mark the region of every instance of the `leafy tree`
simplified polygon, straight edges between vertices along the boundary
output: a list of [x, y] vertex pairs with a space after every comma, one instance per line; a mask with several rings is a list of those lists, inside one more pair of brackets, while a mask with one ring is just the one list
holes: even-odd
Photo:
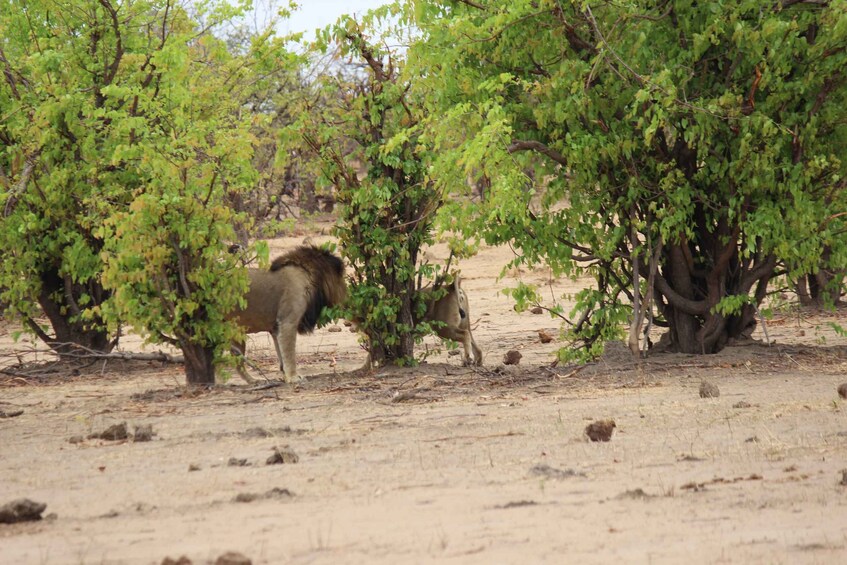
[[[247, 275], [226, 252], [226, 243], [234, 238], [231, 225], [244, 220], [233, 215], [226, 204], [255, 181], [252, 159], [251, 115], [241, 115], [238, 101], [244, 98], [242, 82], [265, 43], [257, 41], [250, 57], [234, 57], [209, 31], [241, 13], [222, 1], [197, 4], [192, 16], [171, 0], [132, 0], [125, 2], [71, 0], [60, 7], [51, 2], [7, 0], [0, 12], [3, 82], [0, 91], [0, 125], [3, 217], [0, 226], [0, 242], [9, 255], [0, 267], [0, 286], [7, 288], [2, 295], [44, 340], [61, 352], [69, 343], [103, 351], [111, 348], [119, 319], [129, 323], [154, 341], [167, 341], [184, 350], [189, 383], [213, 383], [213, 361], [238, 330], [222, 320], [244, 293]], [[32, 321], [40, 305], [54, 329], [50, 336]]]
[[[107, 350], [114, 346], [98, 308], [111, 296], [100, 282], [102, 240], [93, 233], [115, 203], [137, 186], [136, 180], [110, 156], [130, 134], [130, 122], [116, 122], [112, 113], [119, 109], [109, 94], [125, 80], [121, 61], [155, 34], [123, 34], [116, 7], [110, 3], [70, 2], [61, 9], [51, 2], [4, 0], [0, 9], [0, 64], [4, 70], [0, 93], [0, 175], [3, 215], [0, 227], [0, 245], [7, 252], [0, 267], [0, 287], [4, 288], [3, 296], [38, 336], [61, 353], [74, 344], [97, 350]], [[135, 66], [133, 80], [152, 74], [151, 62], [141, 59]], [[33, 321], [40, 308], [52, 326], [52, 336]], [[131, 107], [121, 110], [132, 116]]]
[[[313, 213], [318, 211], [318, 202], [313, 179], [312, 162], [295, 154], [279, 159], [279, 130], [297, 119], [294, 114], [303, 98], [314, 94], [308, 82], [306, 56], [283, 48], [286, 43], [301, 40], [302, 33], [276, 37], [274, 30], [278, 19], [274, 18], [257, 28], [252, 27], [245, 21], [226, 37], [229, 52], [250, 58], [249, 77], [244, 81], [250, 86], [244, 90], [242, 109], [262, 119], [255, 119], [250, 130], [256, 139], [253, 163], [260, 175], [254, 189], [233, 199], [232, 205], [236, 210], [244, 212], [260, 225], [262, 233], [273, 235], [297, 216], [294, 207], [299, 205], [300, 212]], [[278, 3], [272, 1], [261, 10], [266, 13], [276, 12]], [[246, 243], [247, 233], [240, 229], [239, 239]], [[290, 10], [282, 10], [279, 15], [287, 16]], [[319, 99], [312, 102], [320, 108]]]
[[[144, 110], [147, 120], [137, 125], [140, 138], [130, 150], [142, 157], [133, 164], [133, 171], [142, 181], [127, 210], [116, 210], [105, 222], [100, 235], [106, 243], [103, 255], [105, 260], [104, 283], [114, 294], [110, 312], [117, 318], [127, 320], [150, 341], [168, 343], [183, 350], [188, 384], [214, 384], [216, 366], [241, 330], [226, 321], [226, 315], [242, 303], [248, 279], [239, 257], [226, 251], [235, 236], [234, 225], [250, 225], [246, 218], [232, 210], [230, 203], [255, 184], [256, 172], [251, 163], [254, 139], [250, 133], [253, 115], [240, 116], [239, 107], [244, 94], [236, 85], [246, 82], [252, 72], [248, 63], [256, 63], [254, 51], [234, 58], [219, 39], [207, 34], [198, 35], [198, 25], [189, 19], [170, 21], [170, 33], [154, 60], [158, 80], [164, 87]], [[214, 18], [229, 19], [238, 13], [221, 5]], [[262, 246], [262, 256], [267, 259], [267, 246]], [[131, 87], [123, 95], [133, 97]], [[266, 46], [261, 41], [253, 47]]]
[[[321, 94], [304, 100], [297, 121], [283, 131], [287, 146], [306, 147], [317, 157], [321, 169], [320, 184], [335, 186], [340, 219], [335, 231], [343, 251], [353, 270], [348, 317], [356, 319], [367, 338], [371, 360], [376, 364], [412, 362], [415, 342], [428, 331], [427, 325], [416, 325], [415, 320], [423, 307], [417, 293], [423, 276], [434, 275], [434, 267], [423, 262], [419, 255], [422, 245], [432, 243], [432, 220], [442, 198], [426, 175], [429, 154], [422, 150], [415, 127], [421, 120], [420, 107], [403, 72], [403, 59], [378, 39], [370, 39], [378, 24], [387, 22], [388, 10], [384, 8], [370, 13], [361, 23], [346, 16], [319, 34], [314, 49], [324, 53], [337, 44], [337, 60], [349, 60], [354, 66], [319, 75], [316, 86]], [[310, 100], [323, 100], [323, 106], [315, 107]]]
[[[436, 155], [432, 175], [446, 182], [463, 174], [491, 180], [486, 199], [463, 224], [493, 244], [511, 242], [522, 251], [515, 264], [546, 261], [557, 274], [593, 276], [597, 285], [578, 294], [568, 335], [584, 345], [566, 356], [591, 356], [602, 350], [602, 340], [620, 336], [623, 322], [631, 320], [629, 346], [637, 352], [645, 316], [655, 308], [655, 323], [669, 326], [664, 341], [675, 351], [710, 354], [751, 331], [770, 280], [782, 271], [796, 276], [818, 270], [824, 249], [829, 267], [837, 271], [845, 266], [845, 66], [847, 62], [847, 1], [742, 1], [642, 0], [633, 2], [534, 0], [469, 0], [442, 2], [413, 1], [422, 38], [409, 52], [409, 64], [426, 85]], [[537, 298], [531, 287], [513, 291], [522, 305]]]

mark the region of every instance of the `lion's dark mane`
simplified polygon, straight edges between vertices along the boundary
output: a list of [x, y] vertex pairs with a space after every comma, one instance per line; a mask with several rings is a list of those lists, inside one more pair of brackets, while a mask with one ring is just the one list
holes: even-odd
[[299, 268], [306, 272], [312, 283], [307, 307], [298, 325], [298, 333], [302, 334], [311, 333], [317, 325], [321, 313], [324, 308], [337, 305], [346, 293], [346, 285], [344, 279], [345, 266], [342, 260], [327, 250], [313, 245], [302, 245], [274, 259], [269, 269], [272, 273], [288, 267]]

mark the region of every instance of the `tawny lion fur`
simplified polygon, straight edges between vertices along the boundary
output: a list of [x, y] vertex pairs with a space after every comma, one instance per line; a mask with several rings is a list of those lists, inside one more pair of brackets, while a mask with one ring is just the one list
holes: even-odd
[[[471, 332], [469, 303], [466, 293], [461, 287], [460, 277], [456, 275], [453, 284], [442, 297], [437, 300], [429, 299], [427, 310], [422, 319], [415, 321], [441, 322], [435, 325], [434, 330], [442, 339], [449, 339], [461, 343], [464, 349], [463, 364], [467, 366], [472, 364], [480, 366], [483, 362], [483, 353], [476, 343]], [[373, 362], [369, 352], [362, 370], [369, 370], [373, 368]], [[425, 290], [424, 294], [431, 294], [433, 290]], [[473, 361], [471, 361], [471, 349], [473, 353]], [[354, 328], [358, 325], [354, 320]]]
[[476, 343], [471, 333], [469, 301], [466, 294], [460, 285], [460, 278], [456, 274], [453, 284], [444, 296], [429, 304], [424, 320], [428, 321], [442, 322], [434, 329], [441, 338], [453, 340], [462, 344], [464, 349], [464, 356], [463, 360], [465, 365], [471, 365], [471, 348], [473, 352], [473, 364], [482, 365], [483, 358], [481, 350]]
[[[249, 269], [249, 289], [246, 297], [246, 307], [230, 315], [249, 333], [271, 332], [285, 382], [292, 383], [302, 380], [297, 373], [295, 348], [297, 334], [311, 333], [316, 326], [322, 310], [342, 303], [346, 300], [347, 290], [342, 259], [316, 246], [304, 245], [276, 258], [272, 263], [269, 270]], [[238, 363], [239, 374], [249, 383], [254, 382], [243, 367], [243, 363]], [[246, 353], [245, 342], [233, 344], [242, 354]]]

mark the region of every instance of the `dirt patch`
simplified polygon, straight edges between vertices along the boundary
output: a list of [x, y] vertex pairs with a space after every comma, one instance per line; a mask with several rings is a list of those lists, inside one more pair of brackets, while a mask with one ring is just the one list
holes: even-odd
[[[843, 486], [847, 456], [847, 402], [837, 394], [847, 368], [847, 342], [826, 329], [834, 314], [788, 313], [768, 322], [768, 334], [708, 357], [672, 354], [634, 360], [624, 344], [611, 344], [603, 358], [589, 365], [552, 366], [558, 338], [544, 344], [539, 332], [558, 337], [557, 323], [546, 314], [516, 313], [500, 289], [517, 281], [547, 285], [557, 295], [575, 293], [581, 282], [552, 281], [544, 269], [511, 272], [497, 280], [510, 251], [487, 248], [460, 267], [474, 314], [474, 335], [485, 354], [485, 366], [467, 368], [434, 337], [422, 346], [424, 365], [363, 374], [364, 354], [352, 332], [322, 330], [298, 340], [298, 364], [308, 380], [297, 386], [280, 384], [273, 344], [264, 335], [253, 338], [248, 348], [266, 378], [253, 387], [236, 379], [212, 390], [186, 390], [181, 367], [169, 363], [112, 361], [69, 371], [51, 365], [49, 378], [37, 373], [50, 359], [32, 358], [28, 374], [0, 375], [0, 410], [15, 417], [0, 419], [0, 501], [28, 498], [47, 504], [55, 519], [0, 525], [1, 561], [12, 563], [162, 563], [167, 556], [183, 556], [192, 563], [212, 563], [226, 552], [237, 552], [256, 563], [561, 562], [659, 562], [784, 563], [843, 562], [847, 557], [847, 487]], [[83, 440], [121, 421], [136, 432], [150, 428], [149, 441]], [[590, 442], [583, 432], [598, 417], [616, 422], [611, 442]], [[296, 464], [266, 465], [269, 456], [286, 446], [299, 458]], [[0, 327], [0, 343], [9, 350], [27, 345], [10, 341], [11, 327]], [[720, 396], [700, 399], [701, 382], [720, 386]], [[146, 351], [136, 337], [126, 336], [124, 350]], [[510, 350], [521, 352], [520, 365], [501, 364]], [[290, 239], [272, 242], [272, 254], [295, 243]]]

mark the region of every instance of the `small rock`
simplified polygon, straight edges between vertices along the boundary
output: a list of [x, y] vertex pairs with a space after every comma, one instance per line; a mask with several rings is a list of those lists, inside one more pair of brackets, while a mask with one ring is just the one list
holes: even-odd
[[353, 323], [352, 322], [348, 320], [344, 320], [343, 323], [344, 326], [347, 327], [352, 327], [353, 325]]
[[337, 333], [342, 331], [342, 328], [338, 326], [331, 326], [327, 328], [327, 331], [331, 333]]
[[458, 356], [460, 353], [461, 352], [457, 349], [453, 349], [448, 351], [448, 356]]
[[606, 442], [610, 441], [613, 431], [616, 426], [615, 421], [610, 419], [608, 420], [600, 420], [590, 423], [585, 429], [585, 433], [591, 442]]
[[217, 558], [214, 565], [252, 565], [252, 561], [241, 553], [235, 552], [227, 552]]
[[505, 355], [503, 361], [504, 365], [515, 365], [519, 364], [522, 355], [519, 351], [515, 350], [509, 350]]
[[748, 402], [742, 400], [734, 404], [733, 403], [733, 408], [740, 409], [744, 409], [752, 407], [752, 405]]
[[533, 308], [529, 311], [533, 314], [537, 314], [535, 315], [541, 314], [544, 312], [543, 308], [537, 306]]
[[188, 557], [184, 555], [175, 560], [169, 557], [164, 558], [161, 565], [192, 565], [192, 561]]
[[745, 439], [745, 443], [757, 443], [760, 441], [758, 437], [756, 436], [752, 436]]
[[128, 431], [126, 422], [112, 425], [102, 432], [90, 434], [87, 439], [100, 439], [114, 441], [126, 440], [128, 437]]
[[843, 486], [847, 486], [847, 469], [843, 469], [842, 471], [841, 469], [841, 479], [839, 483], [839, 485]]
[[277, 447], [273, 448], [273, 454], [267, 460], [267, 465], [282, 464], [290, 464], [299, 462], [299, 457], [288, 445], [281, 448]]
[[847, 399], [847, 383], [842, 383], [842, 384], [838, 386], [837, 391], [839, 396], [843, 399]]
[[147, 442], [151, 441], [154, 434], [152, 424], [143, 424], [145, 425], [135, 426], [133, 437], [133, 442]]
[[191, 472], [200, 471], [201, 469], [200, 465], [198, 464], [193, 464], [193, 463], [189, 465], [188, 471]]
[[720, 396], [720, 392], [718, 386], [710, 382], [706, 381], [702, 381], [699, 390], [699, 394], [701, 398], [716, 398]]
[[227, 463], [227, 466], [235, 466], [240, 467], [249, 466], [249, 461], [245, 458], [240, 458], [230, 457]]
[[79, 435], [71, 436], [68, 440], [69, 443], [74, 444], [78, 444], [83, 442], [84, 440], [83, 436]]
[[555, 338], [544, 330], [542, 329], [538, 331], [538, 335], [540, 340], [542, 344], [550, 343]]
[[6, 411], [0, 410], [0, 418], [10, 418], [19, 416], [23, 414], [23, 410], [18, 410]]
[[18, 499], [0, 506], [0, 523], [5, 523], [9, 524], [27, 521], [37, 521], [42, 519], [41, 515], [45, 510], [47, 505], [43, 503], [39, 503], [28, 499]]

